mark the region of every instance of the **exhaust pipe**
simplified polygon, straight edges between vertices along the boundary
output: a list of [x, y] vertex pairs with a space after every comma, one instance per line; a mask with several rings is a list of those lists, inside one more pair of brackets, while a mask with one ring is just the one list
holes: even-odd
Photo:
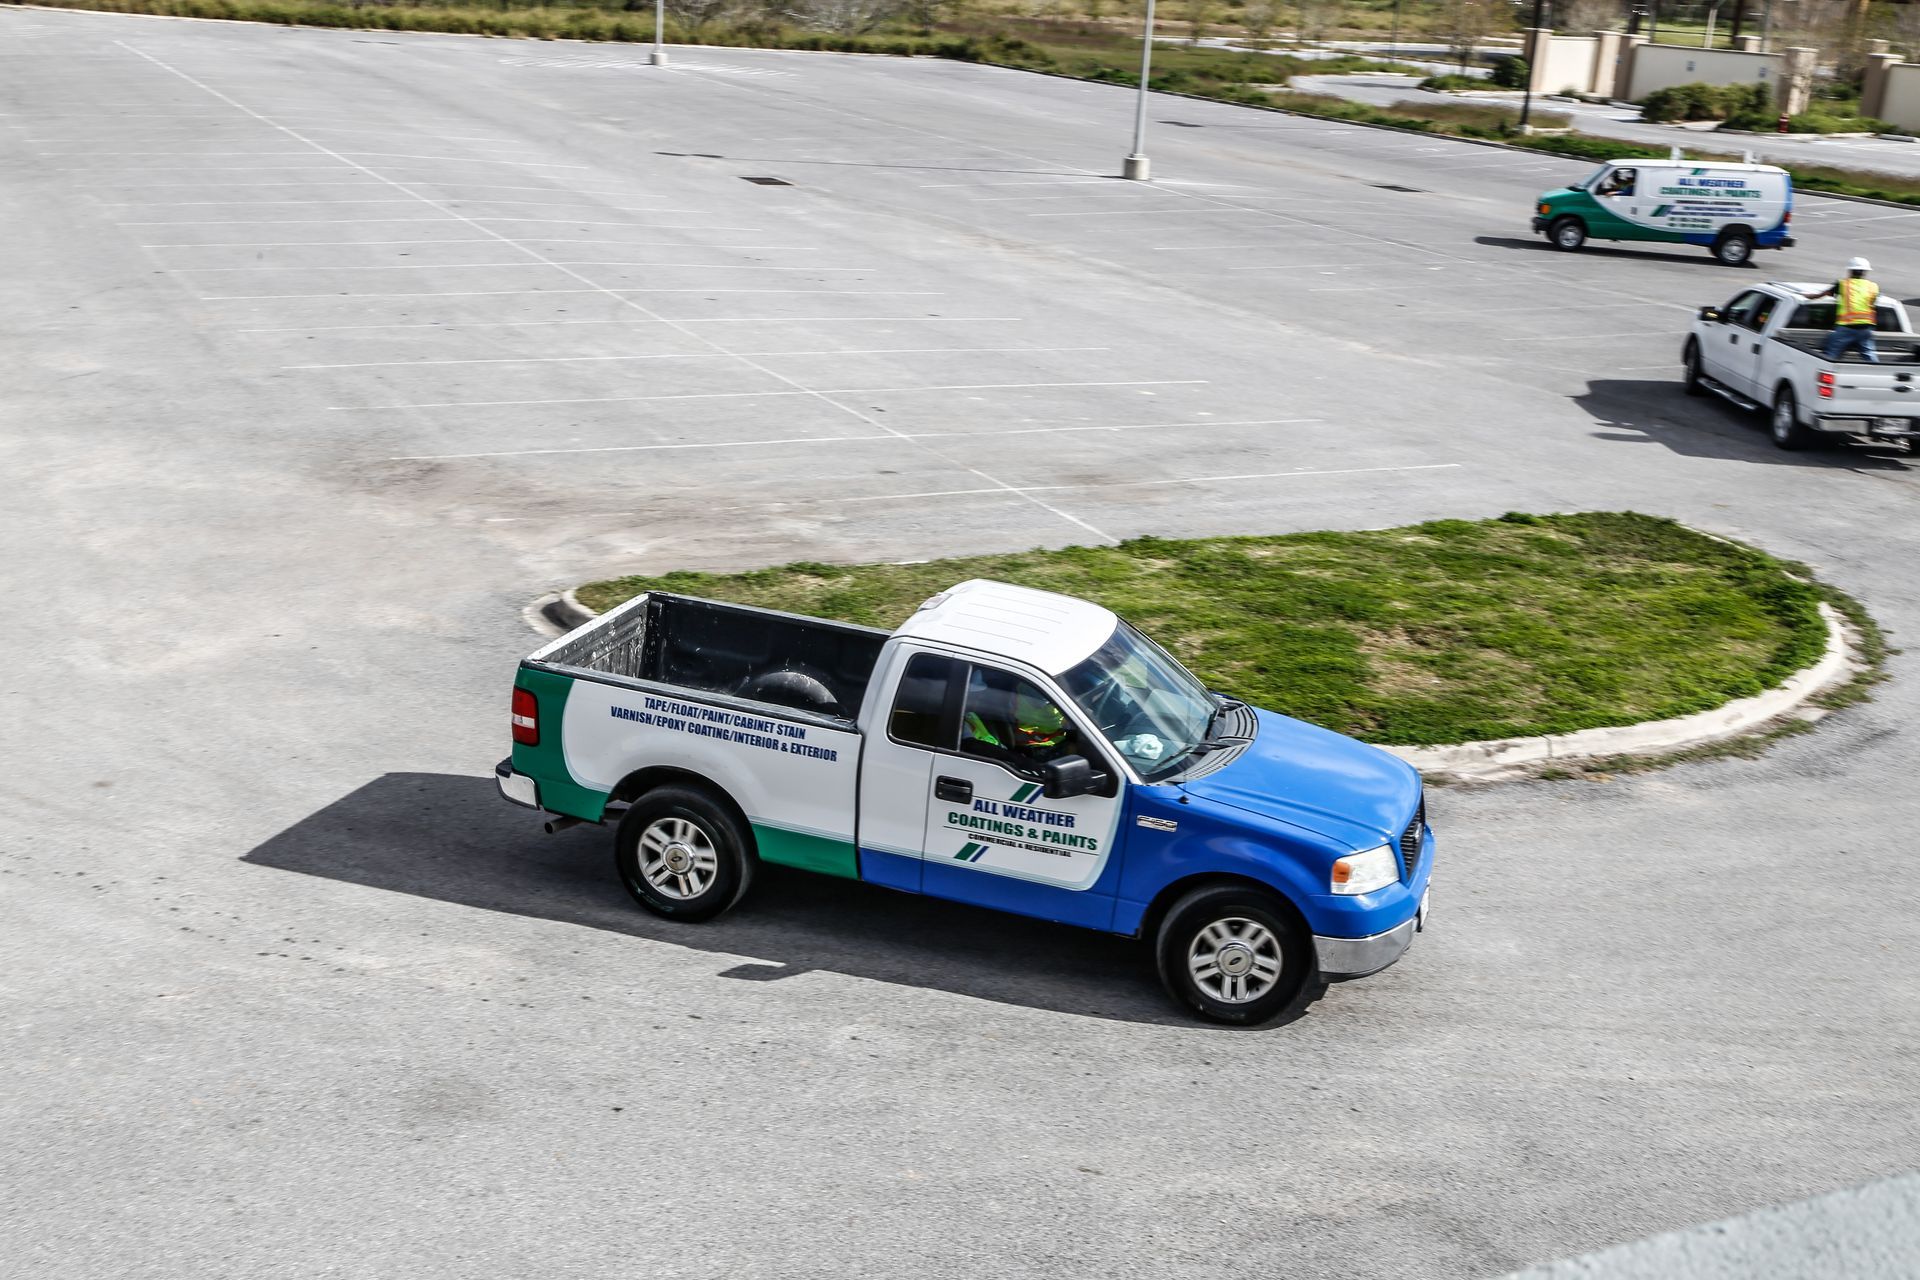
[[551, 835], [581, 824], [586, 820], [575, 816], [563, 815], [558, 815], [547, 820], [543, 824], [544, 833]]

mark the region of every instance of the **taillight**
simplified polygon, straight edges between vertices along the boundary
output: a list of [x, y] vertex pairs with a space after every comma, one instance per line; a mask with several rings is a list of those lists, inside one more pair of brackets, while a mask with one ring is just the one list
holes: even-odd
[[1790, 224], [1793, 216], [1791, 210], [1787, 210], [1783, 216], [1783, 225]]
[[1817, 375], [1818, 393], [1819, 398], [1832, 398], [1834, 394], [1835, 375], [1831, 372], [1823, 371]]
[[517, 687], [513, 691], [511, 710], [512, 738], [515, 743], [532, 746], [539, 744], [538, 703], [531, 690]]

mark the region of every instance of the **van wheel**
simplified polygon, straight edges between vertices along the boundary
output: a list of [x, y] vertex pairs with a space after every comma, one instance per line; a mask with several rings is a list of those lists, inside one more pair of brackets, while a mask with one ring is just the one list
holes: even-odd
[[1212, 1021], [1243, 1025], [1259, 1024], [1308, 1003], [1320, 991], [1310, 939], [1274, 896], [1247, 886], [1221, 885], [1200, 888], [1179, 900], [1166, 914], [1156, 937], [1156, 956], [1162, 981], [1175, 999]]
[[1731, 228], [1722, 232], [1712, 246], [1712, 255], [1723, 265], [1738, 267], [1749, 265], [1755, 249], [1753, 234], [1742, 228]]
[[1814, 434], [1800, 423], [1795, 395], [1791, 388], [1783, 386], [1777, 394], [1773, 404], [1770, 428], [1773, 441], [1780, 449], [1792, 451], [1806, 448], [1812, 443]]
[[1563, 216], [1552, 223], [1548, 230], [1549, 239], [1557, 248], [1567, 251], [1578, 251], [1583, 247], [1587, 239], [1587, 230], [1583, 222], [1577, 217]]
[[1705, 394], [1705, 388], [1703, 384], [1698, 345], [1690, 339], [1686, 345], [1684, 355], [1683, 387], [1686, 394], [1692, 396], [1699, 396]]
[[616, 868], [624, 886], [640, 906], [661, 917], [690, 922], [708, 920], [733, 906], [751, 886], [754, 865], [749, 838], [736, 817], [705, 790], [672, 784], [647, 792], [627, 811], [615, 833]]

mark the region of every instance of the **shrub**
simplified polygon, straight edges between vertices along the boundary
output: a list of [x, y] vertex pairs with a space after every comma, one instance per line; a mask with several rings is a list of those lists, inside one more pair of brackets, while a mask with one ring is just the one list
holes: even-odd
[[1522, 89], [1526, 87], [1531, 69], [1525, 59], [1516, 56], [1501, 59], [1492, 65], [1489, 81], [1494, 87], [1506, 89]]

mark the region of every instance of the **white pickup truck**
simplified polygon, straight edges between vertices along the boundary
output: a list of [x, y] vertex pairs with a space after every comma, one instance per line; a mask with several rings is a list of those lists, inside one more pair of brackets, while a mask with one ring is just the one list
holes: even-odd
[[1773, 282], [1745, 289], [1723, 306], [1700, 308], [1684, 347], [1684, 386], [1690, 396], [1714, 392], [1740, 407], [1768, 411], [1773, 441], [1784, 450], [1804, 449], [1825, 437], [1844, 436], [1906, 440], [1910, 449], [1920, 449], [1920, 342], [1901, 303], [1883, 298], [1876, 307], [1875, 338], [1880, 364], [1851, 359], [1828, 361], [1819, 352], [1834, 324], [1835, 304], [1831, 298], [1814, 301], [1807, 296], [1825, 289], [1820, 285]]
[[613, 822], [617, 873], [641, 907], [675, 921], [715, 917], [746, 893], [759, 864], [776, 864], [1150, 940], [1169, 990], [1200, 1015], [1230, 1023], [1263, 1022], [1310, 998], [1326, 981], [1362, 977], [1396, 962], [1425, 923], [1434, 848], [1418, 773], [1385, 751], [1209, 691], [1160, 647], [1100, 605], [1007, 584], [971, 580], [931, 598], [894, 633], [659, 592], [638, 596], [522, 661], [512, 697], [513, 754], [495, 769], [505, 799], [551, 815], [547, 828]]

